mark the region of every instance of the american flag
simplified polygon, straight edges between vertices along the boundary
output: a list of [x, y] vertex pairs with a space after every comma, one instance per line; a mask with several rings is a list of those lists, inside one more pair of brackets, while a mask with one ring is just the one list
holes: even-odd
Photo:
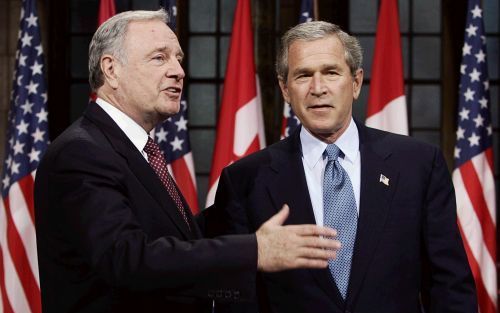
[[[166, 157], [170, 172], [194, 214], [199, 212], [194, 164], [190, 144], [188, 129], [188, 117], [187, 102], [183, 93], [180, 112], [165, 121], [155, 129], [155, 138]], [[161, 2], [161, 6], [167, 10], [170, 18], [169, 23], [170, 28], [175, 32], [177, 9], [175, 0], [165, 0]]]
[[[299, 125], [300, 125], [300, 121], [294, 113], [289, 103], [284, 102], [284, 106], [282, 123], [281, 136], [282, 139], [289, 136], [292, 131]], [[314, 16], [314, 0], [302, 0], [301, 4], [301, 8], [299, 18], [299, 24], [312, 21]]]
[[0, 311], [7, 313], [14, 312], [41, 312], [40, 286], [39, 282], [34, 217], [33, 186], [36, 169], [43, 154], [46, 150], [49, 142], [48, 131], [47, 95], [44, 74], [44, 61], [40, 35], [39, 21], [36, 10], [36, 0], [24, 0], [22, 10], [13, 84], [7, 134], [6, 154], [1, 182], [0, 217]]
[[489, 87], [486, 58], [486, 39], [484, 33], [482, 10], [480, 6], [480, 0], [470, 0], [468, 6], [467, 17], [462, 55], [462, 61], [460, 69], [461, 77], [459, 92], [458, 121], [458, 126], [456, 134], [456, 145], [454, 153], [455, 161], [455, 168], [453, 172], [453, 182], [456, 190], [458, 219], [468, 258], [475, 280], [480, 312], [485, 313], [497, 312], [496, 236], [496, 217], [495, 188], [493, 172], [492, 126], [489, 105]]

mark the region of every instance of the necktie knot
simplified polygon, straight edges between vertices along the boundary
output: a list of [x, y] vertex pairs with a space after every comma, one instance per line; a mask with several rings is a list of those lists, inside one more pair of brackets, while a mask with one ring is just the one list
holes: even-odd
[[329, 161], [336, 161], [341, 153], [341, 151], [339, 147], [334, 144], [328, 144], [324, 152], [327, 157]]
[[152, 138], [148, 136], [148, 139], [146, 144], [143, 150], [148, 156], [157, 155], [161, 154], [160, 148], [158, 144], [156, 144]]

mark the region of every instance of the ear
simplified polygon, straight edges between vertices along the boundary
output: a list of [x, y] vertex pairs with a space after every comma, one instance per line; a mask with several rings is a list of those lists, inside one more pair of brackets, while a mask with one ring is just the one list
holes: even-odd
[[360, 92], [363, 80], [363, 69], [358, 69], [355, 74], [353, 80], [353, 97], [355, 100], [358, 99]]
[[105, 82], [113, 89], [118, 89], [118, 81], [120, 69], [120, 64], [114, 56], [106, 54], [101, 57], [100, 64], [102, 70]]
[[284, 99], [287, 103], [290, 103], [290, 97], [289, 97], [287, 84], [280, 75], [278, 78], [279, 85]]

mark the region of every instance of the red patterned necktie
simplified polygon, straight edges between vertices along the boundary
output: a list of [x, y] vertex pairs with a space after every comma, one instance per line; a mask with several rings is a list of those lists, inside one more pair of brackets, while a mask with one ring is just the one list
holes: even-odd
[[144, 148], [144, 152], [147, 154], [149, 163], [167, 190], [169, 194], [176, 204], [178, 209], [187, 225], [190, 230], [191, 230], [187, 215], [179, 194], [175, 186], [173, 179], [168, 171], [167, 164], [163, 154], [160, 149], [159, 145], [154, 142], [149, 136], [148, 140]]

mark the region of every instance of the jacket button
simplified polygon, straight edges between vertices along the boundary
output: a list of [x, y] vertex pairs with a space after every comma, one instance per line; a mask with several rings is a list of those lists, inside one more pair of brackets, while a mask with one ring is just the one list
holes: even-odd
[[236, 290], [234, 290], [233, 293], [233, 298], [234, 300], [238, 300], [240, 297], [240, 291]]

